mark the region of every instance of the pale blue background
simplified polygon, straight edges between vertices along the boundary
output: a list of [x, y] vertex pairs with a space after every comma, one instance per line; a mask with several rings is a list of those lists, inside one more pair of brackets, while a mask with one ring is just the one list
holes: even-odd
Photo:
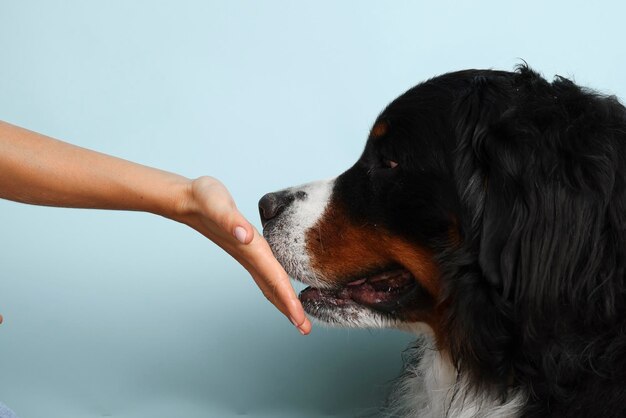
[[[270, 1], [51, 1], [1, 0], [0, 5], [0, 118], [77, 144], [189, 176], [215, 175], [230, 188], [244, 214], [258, 226], [256, 202], [264, 192], [339, 173], [357, 159], [372, 121], [385, 104], [418, 81], [443, 72], [471, 67], [512, 68], [522, 58], [544, 74], [574, 76], [577, 81], [626, 98], [625, 9], [619, 3], [566, 2]], [[0, 201], [0, 310], [6, 321], [0, 328], [0, 398], [23, 417], [225, 417], [233, 415], [278, 417], [349, 416], [374, 411], [384, 398], [385, 385], [400, 371], [400, 353], [411, 338], [398, 332], [315, 329], [304, 339], [265, 300], [242, 268], [199, 234], [173, 222], [148, 214], [42, 208]]]

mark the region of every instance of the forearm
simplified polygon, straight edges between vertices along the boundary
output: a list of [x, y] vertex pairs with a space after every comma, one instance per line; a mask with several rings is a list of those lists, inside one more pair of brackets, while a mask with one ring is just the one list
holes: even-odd
[[190, 180], [181, 176], [127, 161], [65, 143], [0, 121], [0, 198], [38, 205], [146, 211], [172, 218], [180, 217], [190, 186]]

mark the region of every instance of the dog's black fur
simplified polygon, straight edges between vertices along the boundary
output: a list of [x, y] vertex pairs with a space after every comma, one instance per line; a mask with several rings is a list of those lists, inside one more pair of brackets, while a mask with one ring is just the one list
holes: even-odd
[[[380, 223], [393, 232], [432, 249], [441, 269], [442, 297], [437, 301], [443, 313], [442, 328], [445, 338], [439, 343], [448, 350], [459, 374], [468, 378], [477, 394], [488, 392], [504, 398], [518, 388], [528, 397], [521, 415], [545, 417], [626, 416], [626, 109], [614, 98], [583, 88], [560, 76], [551, 83], [524, 65], [513, 71], [469, 70], [445, 74], [418, 85], [391, 103], [377, 119], [387, 127], [383, 136], [371, 137], [359, 162], [336, 180], [335, 191], [354, 218]], [[399, 166], [391, 171], [385, 161], [396, 161]]]

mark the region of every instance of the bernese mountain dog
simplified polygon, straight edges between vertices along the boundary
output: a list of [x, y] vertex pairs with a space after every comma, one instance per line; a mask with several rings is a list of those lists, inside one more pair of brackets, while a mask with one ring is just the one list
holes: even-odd
[[514, 71], [466, 70], [444, 74], [413, 87], [386, 107], [374, 123], [361, 158], [340, 176], [264, 195], [259, 204], [265, 236], [278, 259], [291, 276], [311, 286], [299, 294], [306, 312], [321, 322], [346, 327], [392, 327], [420, 335], [414, 354], [385, 411], [391, 416], [454, 417], [626, 417], [626, 110], [614, 96], [603, 95], [557, 75], [551, 83], [523, 64]]

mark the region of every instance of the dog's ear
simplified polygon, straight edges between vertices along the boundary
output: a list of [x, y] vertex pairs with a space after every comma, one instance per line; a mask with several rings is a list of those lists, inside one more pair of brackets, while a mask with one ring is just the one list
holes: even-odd
[[[464, 186], [464, 198], [472, 214], [470, 239], [477, 247], [479, 267], [485, 280], [504, 300], [546, 316], [562, 302], [577, 303], [602, 284], [597, 277], [614, 263], [603, 259], [608, 252], [616, 251], [611, 244], [625, 245], [615, 231], [624, 231], [624, 183], [620, 144], [623, 140], [624, 110], [615, 100], [584, 91], [568, 80], [559, 78], [551, 84], [525, 67], [510, 84], [491, 90], [488, 82], [477, 86], [468, 94], [466, 106], [475, 118], [467, 118], [460, 124], [466, 128], [458, 143], [472, 146], [464, 158], [471, 163], [471, 183]], [[566, 295], [561, 292], [566, 288], [574, 292]]]
[[[496, 128], [509, 109], [508, 91], [501, 85], [502, 81], [476, 76], [466, 91], [461, 94], [456, 104], [454, 115], [456, 121], [455, 178], [461, 204], [458, 225], [462, 243], [451, 255], [451, 260], [443, 264], [450, 267], [450, 271], [444, 271], [444, 304], [450, 307], [444, 325], [449, 332], [451, 355], [459, 373], [470, 373], [477, 390], [486, 391], [510, 372], [508, 349], [513, 342], [511, 306], [501, 296], [505, 281], [500, 266], [500, 250], [506, 242], [513, 223], [512, 217], [508, 216], [509, 208], [502, 208], [507, 202], [507, 196], [499, 193], [510, 193], [498, 180], [491, 178], [490, 160], [493, 143], [499, 141]], [[492, 200], [492, 189], [498, 197]]]
[[468, 90], [462, 94], [456, 106], [457, 139], [455, 176], [463, 210], [462, 235], [477, 248], [481, 269], [486, 280], [495, 288], [501, 288], [504, 282], [498, 266], [500, 261], [495, 255], [504, 244], [512, 222], [507, 211], [502, 206], [508, 202], [508, 197], [515, 192], [502, 184], [499, 178], [493, 176], [493, 168], [492, 163], [501, 157], [507, 159], [506, 164], [515, 165], [515, 160], [511, 154], [516, 151], [510, 148], [514, 145], [503, 138], [502, 119], [511, 106], [506, 90], [496, 82], [485, 77], [480, 76], [474, 78]]
[[[546, 360], [545, 355], [559, 356], [557, 339], [566, 339], [585, 332], [595, 335], [616, 320], [616, 312], [624, 313], [624, 295], [626, 206], [624, 178], [617, 175], [625, 170], [619, 156], [624, 150], [619, 144], [620, 130], [604, 128], [617, 125], [624, 128], [624, 112], [615, 101], [584, 92], [570, 82], [562, 79], [550, 83], [526, 68], [512, 80], [496, 87], [488, 81], [474, 84], [459, 102], [457, 163], [455, 174], [464, 212], [463, 244], [447, 290], [448, 303], [455, 305], [448, 320], [453, 356], [460, 370], [468, 369], [479, 382], [488, 380], [506, 382], [514, 375], [515, 356], [524, 356], [528, 365], [563, 364], [564, 358]], [[548, 341], [554, 345], [541, 348]], [[579, 358], [571, 354], [572, 363]], [[584, 367], [571, 363], [568, 367]]]

